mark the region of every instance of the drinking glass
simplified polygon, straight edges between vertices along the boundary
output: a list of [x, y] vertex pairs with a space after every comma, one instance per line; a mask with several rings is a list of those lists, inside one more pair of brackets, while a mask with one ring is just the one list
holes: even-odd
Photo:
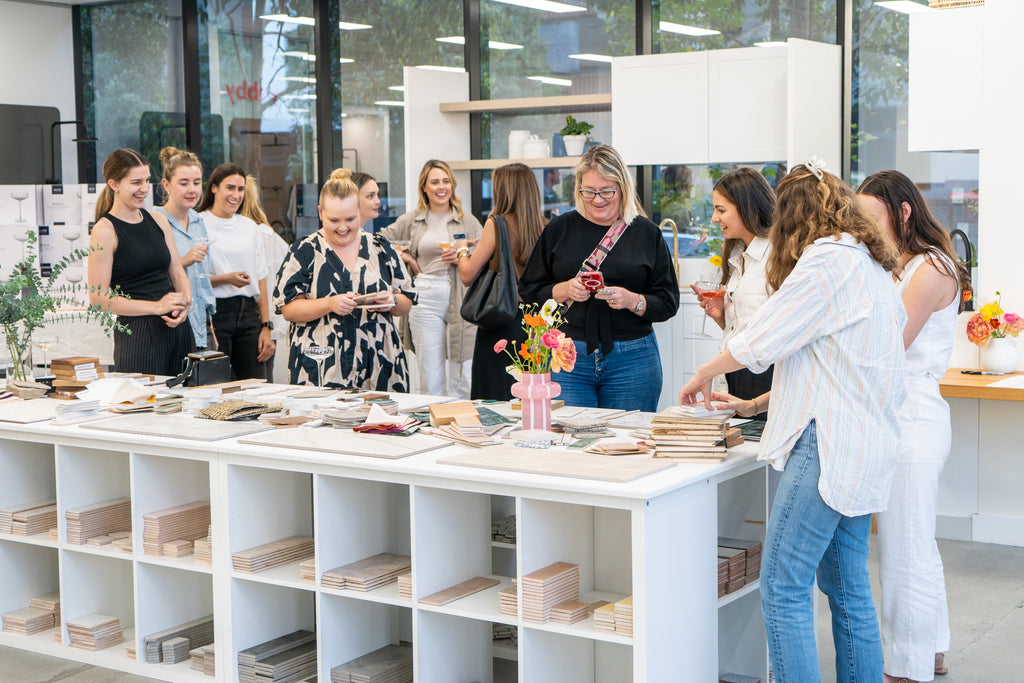
[[409, 240], [391, 240], [391, 244], [395, 251], [400, 253], [406, 251], [410, 247], [411, 243]]
[[69, 231], [65, 231], [62, 235], [63, 238], [69, 241], [71, 250], [72, 254], [75, 249], [75, 241], [81, 237], [81, 232], [78, 230], [71, 230]]
[[20, 191], [22, 192], [12, 192], [10, 196], [18, 202], [19, 214], [19, 218], [14, 222], [19, 223], [23, 223], [27, 221], [23, 218], [22, 207], [22, 202], [30, 196], [28, 192]]
[[[697, 281], [692, 286], [701, 300], [723, 297], [726, 291], [726, 286], [722, 284], [708, 281]], [[698, 336], [710, 338], [710, 335], [706, 334], [706, 322], [709, 316], [705, 313], [702, 323], [701, 331]]]
[[323, 366], [325, 359], [334, 353], [334, 348], [325, 345], [309, 344], [304, 349], [304, 355], [312, 359], [317, 363], [318, 371], [318, 388], [323, 389]]
[[43, 363], [44, 369], [47, 365], [47, 350], [58, 343], [58, 337], [51, 335], [42, 335], [33, 338], [32, 345], [43, 351]]
[[28, 233], [15, 233], [13, 237], [17, 241], [21, 242], [23, 246], [22, 256], [22, 260], [24, 260], [26, 256], [26, 249], [25, 244], [30, 240]]

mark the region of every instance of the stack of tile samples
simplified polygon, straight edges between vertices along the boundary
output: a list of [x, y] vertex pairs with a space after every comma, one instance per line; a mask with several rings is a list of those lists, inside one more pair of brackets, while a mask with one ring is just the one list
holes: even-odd
[[314, 554], [314, 540], [310, 537], [294, 536], [258, 546], [232, 554], [232, 563], [235, 571], [252, 574], [286, 564], [302, 560]]
[[580, 621], [587, 619], [594, 610], [609, 603], [602, 600], [589, 603], [574, 601], [568, 601], [560, 604], [553, 608], [551, 612], [551, 621], [565, 625], [571, 625]]
[[321, 577], [321, 586], [325, 588], [345, 589], [363, 592], [374, 590], [398, 580], [399, 575], [411, 570], [411, 557], [385, 552], [324, 572]]
[[162, 544], [162, 557], [178, 558], [190, 556], [193, 552], [193, 543], [189, 540], [176, 540]]
[[32, 635], [52, 628], [60, 624], [60, 601], [58, 591], [32, 598], [29, 606], [3, 615], [2, 620], [3, 631], [19, 635]]
[[729, 580], [729, 560], [725, 558], [719, 557], [717, 559], [717, 592], [718, 598], [725, 597]]
[[744, 551], [737, 549], [718, 546], [718, 559], [727, 561], [728, 577], [725, 589], [725, 595], [740, 589], [745, 585], [745, 573], [746, 563]]
[[[159, 663], [164, 661], [162, 647], [165, 641], [177, 638], [184, 638], [188, 640], [189, 647], [184, 647], [185, 654], [190, 649], [208, 645], [213, 642], [214, 634], [214, 624], [213, 615], [209, 615], [144, 637], [145, 655], [145, 662], [150, 663]], [[175, 651], [179, 653], [182, 646], [178, 644]], [[176, 661], [183, 661], [183, 657]]]
[[209, 645], [194, 649], [190, 651], [191, 661], [190, 669], [201, 672], [208, 676], [215, 676], [215, 648], [213, 642]]
[[238, 683], [259, 683], [284, 680], [297, 681], [306, 679], [316, 674], [316, 637], [313, 632], [302, 629], [238, 652]]
[[163, 641], [160, 646], [161, 658], [162, 663], [167, 664], [177, 664], [189, 658], [189, 648], [190, 642], [188, 638], [182, 637], [175, 637]]
[[212, 525], [207, 528], [207, 534], [205, 538], [195, 540], [193, 545], [194, 551], [194, 561], [205, 564], [212, 565], [213, 561], [212, 556]]
[[609, 603], [596, 609], [593, 613], [594, 625], [595, 629], [600, 631], [615, 632], [614, 603]]
[[73, 398], [76, 392], [84, 390], [88, 383], [104, 376], [97, 357], [76, 356], [65, 358], [58, 358], [50, 361], [50, 371], [55, 377], [52, 384], [54, 391], [63, 394]]
[[408, 646], [388, 645], [345, 663], [332, 668], [330, 674], [331, 683], [413, 683], [413, 667], [412, 648]]
[[501, 614], [515, 617], [518, 616], [517, 587], [514, 585], [498, 591], [499, 601], [499, 610]]
[[203, 538], [207, 534], [210, 524], [210, 501], [196, 501], [185, 504], [149, 513], [143, 515], [144, 526], [143, 539], [144, 551], [146, 555], [159, 556], [164, 553], [164, 544], [179, 540], [192, 541]]
[[731, 412], [716, 416], [693, 417], [681, 407], [675, 406], [666, 409], [656, 414], [650, 422], [650, 439], [655, 447], [654, 457], [661, 457], [700, 462], [719, 462], [727, 456], [726, 438], [728, 429], [728, 422]]
[[492, 643], [495, 645], [514, 648], [518, 646], [518, 633], [516, 625], [492, 623]]
[[718, 537], [718, 546], [721, 547], [743, 550], [745, 559], [744, 584], [750, 584], [759, 579], [760, 568], [762, 556], [762, 544], [756, 541], [752, 541], [723, 537]]
[[[9, 534], [13, 533], [13, 524], [15, 515], [27, 515], [36, 510], [54, 508], [55, 512], [56, 499], [51, 497], [39, 500], [20, 503], [6, 506], [0, 510], [0, 533], [5, 533]], [[56, 519], [54, 514], [54, 523], [50, 526], [42, 530], [47, 530], [56, 526]]]
[[67, 529], [67, 543], [72, 544], [83, 545], [92, 537], [108, 535], [112, 532], [131, 531], [131, 502], [129, 497], [122, 497], [66, 511]]
[[545, 624], [550, 619], [552, 608], [569, 600], [579, 600], [579, 566], [572, 563], [558, 562], [522, 577], [523, 603], [522, 608], [524, 620]]
[[300, 562], [300, 572], [302, 581], [306, 582], [315, 583], [316, 579], [315, 556], [306, 559]]
[[633, 604], [632, 595], [615, 603], [613, 609], [615, 620], [615, 631], [631, 638], [633, 634]]
[[397, 580], [398, 595], [403, 598], [412, 599], [412, 582], [411, 571], [409, 571], [398, 575]]
[[115, 532], [108, 535], [116, 539], [111, 542], [112, 547], [124, 553], [131, 554], [133, 553], [133, 543], [132, 534], [129, 532]]
[[492, 541], [511, 544], [516, 544], [516, 515], [511, 515], [502, 518], [492, 519], [491, 528], [491, 535]]
[[120, 621], [117, 617], [96, 614], [81, 617], [67, 622], [70, 647], [92, 651], [98, 651], [112, 646], [121, 644], [123, 640], [123, 633]]
[[46, 532], [57, 527], [57, 504], [46, 505], [28, 510], [13, 511], [11, 525], [11, 534], [19, 536], [30, 536]]

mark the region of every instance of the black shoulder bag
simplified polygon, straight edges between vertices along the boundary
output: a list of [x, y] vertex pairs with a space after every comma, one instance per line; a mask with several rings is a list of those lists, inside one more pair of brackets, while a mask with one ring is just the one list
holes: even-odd
[[495, 253], [487, 268], [481, 269], [465, 292], [461, 309], [461, 316], [468, 322], [487, 327], [496, 327], [504, 325], [517, 318], [519, 313], [519, 302], [516, 275], [507, 230], [507, 225], [503, 216], [495, 215], [496, 241]]

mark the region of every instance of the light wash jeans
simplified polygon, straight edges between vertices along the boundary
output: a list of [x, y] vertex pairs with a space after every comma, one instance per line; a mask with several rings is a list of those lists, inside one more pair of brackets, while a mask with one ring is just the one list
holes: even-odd
[[415, 288], [419, 295], [418, 303], [410, 308], [409, 323], [419, 370], [420, 393], [439, 396], [448, 396], [469, 399], [472, 360], [461, 362], [449, 361], [447, 352], [448, 326], [446, 320], [451, 286], [447, 277], [421, 274], [415, 277]]
[[827, 506], [818, 492], [820, 469], [815, 424], [813, 420], [795, 444], [786, 464], [774, 501], [764, 546], [761, 574], [762, 609], [775, 679], [778, 683], [819, 683], [821, 678], [814, 628], [812, 593], [815, 574], [820, 588], [829, 598], [836, 655], [836, 683], [879, 683], [883, 680], [881, 639], [869, 581], [867, 564], [871, 514], [854, 517], [844, 516]]
[[585, 342], [574, 341], [578, 354], [574, 370], [570, 373], [560, 372], [552, 375], [552, 380], [562, 385], [560, 396], [567, 406], [594, 407], [655, 412], [661, 392], [663, 377], [656, 335], [652, 333], [642, 338], [614, 343], [612, 352], [605, 356], [600, 350], [588, 355]]

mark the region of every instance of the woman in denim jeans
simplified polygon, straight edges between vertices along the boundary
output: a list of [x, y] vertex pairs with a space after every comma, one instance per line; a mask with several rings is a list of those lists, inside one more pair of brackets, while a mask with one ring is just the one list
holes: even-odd
[[[870, 514], [886, 507], [899, 451], [899, 424], [895, 418], [906, 396], [902, 333], [907, 316], [893, 285], [891, 273], [899, 264], [898, 254], [842, 181], [813, 161], [797, 166], [779, 185], [768, 271], [768, 283], [776, 290], [745, 329], [730, 340], [726, 351], [702, 366], [680, 392], [681, 404], [722, 400], [743, 415], [759, 413], [772, 398], [758, 456], [783, 472], [767, 528], [761, 568], [762, 609], [774, 675], [778, 683], [813, 683], [821, 680], [815, 637], [811, 593], [815, 580], [829, 599], [836, 652], [836, 679], [841, 683], [882, 681], [882, 649], [867, 567]], [[713, 377], [745, 366], [756, 373], [775, 363], [772, 391], [749, 401], [710, 390]]]

